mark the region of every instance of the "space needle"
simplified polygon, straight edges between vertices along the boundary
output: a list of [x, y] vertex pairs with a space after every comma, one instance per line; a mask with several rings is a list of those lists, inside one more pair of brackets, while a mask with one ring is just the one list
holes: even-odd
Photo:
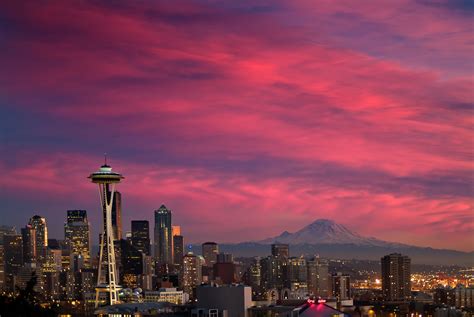
[[[97, 284], [96, 290], [95, 305], [97, 309], [99, 302], [99, 297], [100, 293], [108, 293], [109, 304], [113, 305], [118, 303], [118, 291], [122, 288], [117, 283], [117, 270], [114, 245], [114, 237], [112, 225], [112, 207], [115, 189], [115, 185], [121, 182], [124, 177], [120, 174], [112, 171], [111, 166], [107, 165], [107, 159], [105, 156], [105, 162], [96, 173], [92, 173], [89, 177], [93, 183], [98, 184], [102, 210], [105, 215], [103, 230], [100, 241], [100, 247]], [[105, 272], [102, 271], [104, 266], [106, 267]]]

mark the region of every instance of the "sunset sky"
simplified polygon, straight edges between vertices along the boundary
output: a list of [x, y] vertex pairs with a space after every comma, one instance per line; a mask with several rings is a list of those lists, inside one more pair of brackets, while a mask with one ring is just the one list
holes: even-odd
[[95, 245], [100, 225], [99, 194], [86, 177], [102, 164], [105, 151], [113, 168], [125, 176], [122, 184], [124, 229], [129, 231], [131, 219], [153, 219], [153, 211], [163, 203], [173, 211], [173, 223], [181, 225], [186, 243], [203, 241], [230, 242], [260, 240], [287, 230], [292, 232], [319, 218], [330, 218], [361, 234], [409, 244], [472, 251], [474, 247], [474, 160], [473, 71], [474, 60], [473, 1], [313, 1], [121, 1], [102, 1], [2, 1], [0, 7], [0, 223], [23, 227], [34, 213], [47, 217], [50, 237], [62, 239], [66, 209], [88, 209]]

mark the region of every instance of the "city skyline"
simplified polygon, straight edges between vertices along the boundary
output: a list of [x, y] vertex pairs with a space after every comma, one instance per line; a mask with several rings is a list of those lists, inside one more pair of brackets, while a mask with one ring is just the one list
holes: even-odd
[[471, 5], [461, 1], [429, 3], [418, 1], [389, 1], [382, 6], [367, 2], [358, 4], [321, 2], [317, 6], [301, 1], [276, 1], [253, 6], [248, 3], [212, 3], [203, 2], [146, 4], [99, 4], [86, 1], [68, 5], [58, 2], [1, 5], [0, 18], [9, 26], [0, 32], [0, 40], [8, 48], [0, 53], [0, 129], [1, 133], [0, 196], [4, 225], [14, 225], [19, 232], [34, 214], [47, 218], [49, 237], [62, 238], [67, 210], [86, 210], [95, 242], [102, 224], [96, 189], [84, 177], [101, 163], [104, 150], [113, 164], [128, 180], [121, 185], [123, 231], [130, 231], [130, 220], [148, 220], [152, 229], [154, 211], [164, 204], [173, 211], [173, 222], [181, 225], [185, 243], [210, 241], [225, 242], [254, 241], [278, 235], [286, 229], [292, 233], [319, 218], [330, 218], [366, 236], [413, 245], [474, 251], [474, 228], [473, 201], [472, 58]]

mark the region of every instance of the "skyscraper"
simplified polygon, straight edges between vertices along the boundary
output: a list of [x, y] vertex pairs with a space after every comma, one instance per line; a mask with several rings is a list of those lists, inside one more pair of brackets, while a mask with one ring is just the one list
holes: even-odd
[[276, 243], [278, 244], [272, 244], [271, 247], [271, 255], [279, 258], [288, 258], [289, 256], [289, 245], [287, 244], [280, 244]]
[[288, 279], [290, 283], [293, 282], [307, 282], [307, 266], [305, 258], [302, 256], [298, 258], [296, 257], [289, 258], [288, 265]]
[[112, 217], [112, 227], [114, 232], [114, 236], [115, 240], [121, 240], [122, 238], [122, 204], [121, 193], [117, 191], [115, 191], [113, 199], [112, 208], [111, 219]]
[[150, 241], [149, 226], [149, 222], [145, 220], [133, 220], [131, 223], [131, 241], [133, 246], [138, 250], [146, 255], [150, 255]]
[[[114, 240], [118, 241], [122, 239], [122, 206], [121, 193], [115, 190], [112, 201], [112, 206], [111, 217], [113, 234]], [[107, 196], [109, 200], [111, 196], [111, 192], [108, 192]], [[103, 215], [104, 219], [104, 224], [105, 222], [105, 216], [106, 218], [105, 212]], [[119, 243], [117, 241], [117, 246]]]
[[139, 279], [139, 275], [143, 274], [143, 257], [145, 256], [143, 252], [137, 248], [129, 241], [123, 239], [120, 240], [121, 252], [121, 261], [122, 265], [121, 268], [122, 272], [121, 276], [124, 287], [134, 288], [138, 287]]
[[311, 294], [318, 296], [325, 297], [329, 296], [329, 283], [328, 276], [329, 274], [328, 263], [326, 260], [316, 257], [307, 261], [307, 270], [308, 288]]
[[76, 255], [82, 257], [85, 267], [90, 267], [90, 225], [87, 218], [87, 210], [68, 210], [66, 222], [64, 226], [65, 234], [65, 242], [70, 251], [70, 254], [74, 256]]
[[44, 263], [46, 258], [46, 249], [48, 245], [48, 236], [46, 220], [45, 218], [38, 215], [35, 215], [30, 219], [29, 224], [35, 229], [36, 241], [36, 258], [38, 263]]
[[171, 222], [172, 218], [172, 214], [171, 210], [167, 209], [165, 205], [161, 205], [161, 207], [155, 211], [154, 243], [155, 259], [160, 265], [165, 264], [171, 264], [172, 262], [171, 256], [172, 252], [172, 227]]
[[0, 290], [4, 289], [5, 283], [5, 266], [4, 247], [4, 235], [7, 234], [16, 234], [16, 230], [15, 227], [0, 225]]
[[190, 295], [193, 295], [193, 290], [196, 286], [200, 284], [202, 280], [202, 264], [200, 258], [192, 253], [189, 253], [184, 256], [183, 261], [183, 290]]
[[202, 244], [202, 254], [204, 258], [206, 263], [205, 264], [206, 266], [211, 267], [217, 262], [217, 255], [219, 252], [219, 248], [217, 243], [213, 242], [206, 242]]
[[273, 256], [269, 256], [261, 259], [260, 261], [262, 285], [267, 291], [274, 288], [281, 289], [285, 286], [286, 279], [285, 276], [287, 264], [286, 259]]
[[385, 301], [406, 301], [410, 299], [411, 295], [411, 261], [409, 257], [396, 253], [384, 256], [381, 260], [382, 278], [382, 290]]
[[174, 253], [174, 249], [175, 251], [174, 244], [174, 236], [181, 236], [181, 227], [176, 225], [172, 225], [172, 239], [171, 243], [172, 247], [171, 254], [172, 261], [174, 264], [174, 258], [175, 260]]
[[336, 298], [340, 301], [341, 300], [346, 300], [351, 298], [350, 283], [350, 276], [345, 274], [340, 273], [342, 272], [337, 272], [331, 276], [331, 281], [332, 296]]
[[26, 263], [35, 263], [36, 261], [36, 233], [34, 228], [30, 225], [27, 225], [23, 228], [21, 228], [22, 241], [23, 245], [23, 262]]
[[178, 268], [179, 269], [181, 268], [183, 264], [184, 248], [184, 239], [182, 235], [177, 235], [173, 236], [173, 262]]
[[14, 289], [14, 281], [13, 277], [18, 274], [23, 264], [23, 253], [22, 236], [18, 234], [4, 234], [3, 237], [4, 252], [5, 276], [5, 284], [7, 289], [12, 290]]

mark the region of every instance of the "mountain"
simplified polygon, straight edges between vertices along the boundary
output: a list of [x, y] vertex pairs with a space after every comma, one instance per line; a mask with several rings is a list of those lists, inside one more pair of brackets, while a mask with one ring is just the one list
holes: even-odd
[[[414, 264], [445, 265], [451, 265], [470, 266], [474, 265], [474, 252], [466, 252], [451, 250], [412, 246], [404, 244], [384, 241], [371, 237], [365, 237], [353, 232], [344, 226], [327, 219], [319, 219], [299, 230], [293, 233], [285, 231], [278, 236], [255, 242], [245, 242], [234, 244], [219, 244], [221, 252], [231, 253], [237, 257], [267, 256], [270, 252], [270, 243], [285, 243], [290, 245], [290, 256], [313, 256], [317, 254], [323, 257], [334, 259], [351, 259], [379, 261], [382, 256], [392, 253], [401, 253], [409, 256]], [[196, 245], [195, 250], [199, 252], [200, 246]]]
[[308, 244], [312, 245], [317, 244], [352, 244], [360, 246], [396, 247], [407, 246], [397, 243], [388, 242], [371, 237], [365, 237], [353, 232], [344, 226], [328, 219], [319, 219], [308, 225], [296, 232], [292, 233], [285, 231], [278, 236], [259, 241], [257, 242], [262, 244], [283, 243], [294, 245], [299, 244]]

